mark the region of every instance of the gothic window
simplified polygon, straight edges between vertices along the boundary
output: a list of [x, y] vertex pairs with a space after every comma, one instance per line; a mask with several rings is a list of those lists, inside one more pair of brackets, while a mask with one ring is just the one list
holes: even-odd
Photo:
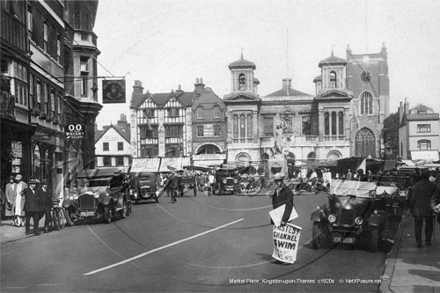
[[335, 72], [333, 71], [331, 71], [330, 74], [330, 80], [329, 87], [335, 88], [336, 86], [337, 88], [337, 76]]
[[374, 158], [376, 155], [376, 141], [374, 133], [369, 129], [367, 128], [363, 128], [356, 134], [355, 141], [355, 156], [360, 157], [368, 157], [370, 156]]
[[373, 97], [371, 93], [369, 92], [363, 92], [361, 96], [361, 110], [360, 108], [361, 115], [369, 115], [373, 114]]
[[431, 150], [431, 141], [429, 140], [419, 140], [417, 143], [418, 150]]
[[324, 115], [325, 129], [325, 135], [330, 135], [330, 128], [329, 113], [327, 112], [326, 111]]
[[344, 114], [341, 110], [338, 114], [339, 116], [339, 135], [343, 135], [344, 133]]
[[337, 121], [336, 112], [332, 112], [331, 115], [331, 121], [332, 127], [331, 127], [332, 129], [331, 134], [333, 135], [337, 135]]
[[238, 138], [238, 117], [239, 116], [235, 115], [233, 117], [233, 136], [234, 138]]

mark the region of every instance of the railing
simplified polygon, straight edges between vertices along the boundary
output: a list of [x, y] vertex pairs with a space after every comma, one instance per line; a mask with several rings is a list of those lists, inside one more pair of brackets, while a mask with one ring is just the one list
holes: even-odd
[[234, 143], [251, 143], [253, 142], [253, 138], [233, 138], [232, 141]]
[[324, 141], [343, 141], [345, 140], [345, 136], [343, 135], [333, 135], [331, 136], [324, 136]]

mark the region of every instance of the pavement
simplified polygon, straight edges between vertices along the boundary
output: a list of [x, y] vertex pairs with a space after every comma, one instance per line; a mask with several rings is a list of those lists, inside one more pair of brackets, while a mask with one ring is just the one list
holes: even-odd
[[[379, 292], [383, 293], [388, 292], [398, 293], [415, 292], [419, 293], [423, 292], [440, 293], [440, 225], [436, 222], [435, 231], [435, 242], [433, 237], [432, 242], [432, 246], [425, 245], [421, 248], [417, 248], [414, 233], [414, 224], [412, 215], [405, 214], [400, 224], [395, 237], [393, 247], [388, 257], [384, 274], [382, 277], [382, 282], [379, 288]], [[14, 227], [11, 220], [3, 220], [0, 229], [0, 245], [11, 242], [30, 237], [44, 237], [44, 232], [39, 236], [30, 235], [26, 236], [24, 227]]]
[[[426, 246], [424, 242], [422, 248], [417, 248], [414, 232], [414, 218], [410, 213], [404, 215], [395, 237], [393, 246], [386, 263], [386, 267], [379, 290], [379, 292], [391, 292], [395, 293], [418, 292], [431, 292], [440, 293], [440, 225], [436, 222], [434, 234], [432, 240], [432, 246]], [[424, 237], [424, 228], [421, 236]]]

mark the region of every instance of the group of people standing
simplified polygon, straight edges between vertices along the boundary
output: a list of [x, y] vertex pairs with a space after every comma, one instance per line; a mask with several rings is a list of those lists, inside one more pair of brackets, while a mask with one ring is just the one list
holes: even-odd
[[49, 232], [50, 225], [52, 221], [51, 216], [52, 195], [49, 190], [47, 182], [41, 182], [35, 179], [30, 180], [29, 184], [24, 182], [21, 174], [17, 174], [16, 176], [10, 176], [5, 188], [3, 200], [5, 207], [5, 216], [12, 218], [14, 227], [25, 227], [25, 234], [30, 235], [30, 220], [33, 219], [34, 235], [40, 235], [39, 222], [42, 217], [45, 216], [45, 224], [43, 230], [45, 233]]

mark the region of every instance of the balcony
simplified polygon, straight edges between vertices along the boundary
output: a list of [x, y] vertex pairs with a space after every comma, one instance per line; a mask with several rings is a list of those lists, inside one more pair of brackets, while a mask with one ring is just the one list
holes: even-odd
[[246, 144], [251, 143], [253, 142], [253, 138], [233, 138], [232, 141], [232, 143], [237, 144]]
[[345, 135], [328, 135], [323, 137], [323, 141], [344, 141], [345, 139]]

